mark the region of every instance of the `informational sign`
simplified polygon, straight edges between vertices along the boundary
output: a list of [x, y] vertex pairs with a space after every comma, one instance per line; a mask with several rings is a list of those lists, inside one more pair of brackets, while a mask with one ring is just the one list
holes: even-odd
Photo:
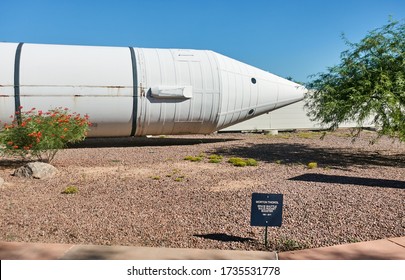
[[282, 216], [283, 198], [283, 194], [270, 194], [256, 193], [252, 193], [251, 219], [251, 226], [266, 226], [264, 227], [272, 226], [276, 226], [280, 227], [282, 223]]

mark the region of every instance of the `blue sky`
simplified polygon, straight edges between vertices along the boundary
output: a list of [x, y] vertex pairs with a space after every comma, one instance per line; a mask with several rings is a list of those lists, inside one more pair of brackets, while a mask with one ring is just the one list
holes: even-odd
[[405, 19], [405, 0], [349, 0], [329, 1], [311, 0], [305, 1], [241, 0], [206, 0], [202, 1], [182, 0], [90, 0], [0, 0], [0, 41], [57, 44], [148, 47], [157, 48], [177, 48], [210, 49], [283, 77], [290, 76], [297, 80], [307, 82], [309, 75], [325, 71], [327, 67], [337, 64], [341, 52], [347, 48], [341, 38], [342, 31], [350, 41], [357, 42], [370, 31], [387, 23], [390, 15], [395, 20]]

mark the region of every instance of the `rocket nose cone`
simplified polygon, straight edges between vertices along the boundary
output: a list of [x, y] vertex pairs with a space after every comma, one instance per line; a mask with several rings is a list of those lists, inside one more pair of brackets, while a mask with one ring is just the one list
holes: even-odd
[[288, 80], [284, 79], [283, 80], [283, 81], [279, 83], [278, 90], [278, 97], [276, 107], [275, 109], [278, 108], [303, 100], [305, 94], [308, 90], [304, 86]]
[[306, 87], [257, 68], [224, 56], [216, 54], [221, 85], [221, 102], [218, 121], [217, 128], [220, 129], [279, 108], [296, 102], [302, 100], [306, 91]]
[[258, 90], [258, 100], [255, 115], [259, 115], [299, 101], [303, 99], [305, 94], [307, 90], [304, 86], [299, 84], [267, 72], [265, 73], [262, 72], [260, 83], [257, 84]]

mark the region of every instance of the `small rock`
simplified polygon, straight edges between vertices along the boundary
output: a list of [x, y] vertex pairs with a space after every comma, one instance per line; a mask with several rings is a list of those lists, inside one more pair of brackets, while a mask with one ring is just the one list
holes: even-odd
[[41, 162], [31, 162], [23, 166], [18, 168], [14, 171], [13, 175], [19, 177], [31, 178], [40, 179], [47, 179], [52, 177], [56, 174], [57, 170], [55, 167], [49, 164]]
[[1, 176], [0, 178], [0, 188], [4, 183], [5, 181], [4, 180]]

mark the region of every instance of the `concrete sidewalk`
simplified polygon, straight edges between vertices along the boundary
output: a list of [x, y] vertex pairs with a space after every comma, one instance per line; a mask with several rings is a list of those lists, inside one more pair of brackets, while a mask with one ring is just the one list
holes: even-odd
[[405, 237], [399, 237], [397, 238], [391, 238], [379, 240], [364, 242], [352, 243], [327, 247], [318, 248], [287, 252], [280, 252], [278, 256], [280, 260], [405, 260]]
[[399, 237], [380, 240], [347, 244], [328, 247], [276, 253], [277, 252], [253, 251], [221, 250], [186, 249], [122, 246], [84, 245], [62, 244], [26, 243], [12, 242], [6, 242], [0, 241], [0, 260], [55, 260], [57, 259], [68, 260], [158, 260], [162, 259], [169, 260], [275, 260], [279, 259], [284, 260], [389, 260], [405, 260], [405, 237]]
[[187, 249], [146, 247], [120, 246], [90, 245], [56, 244], [30, 243], [4, 242], [0, 241], [0, 260], [54, 260], [58, 259], [67, 260], [162, 260], [160, 259], [169, 260], [274, 260], [278, 258], [276, 252], [254, 251], [220, 250]]

